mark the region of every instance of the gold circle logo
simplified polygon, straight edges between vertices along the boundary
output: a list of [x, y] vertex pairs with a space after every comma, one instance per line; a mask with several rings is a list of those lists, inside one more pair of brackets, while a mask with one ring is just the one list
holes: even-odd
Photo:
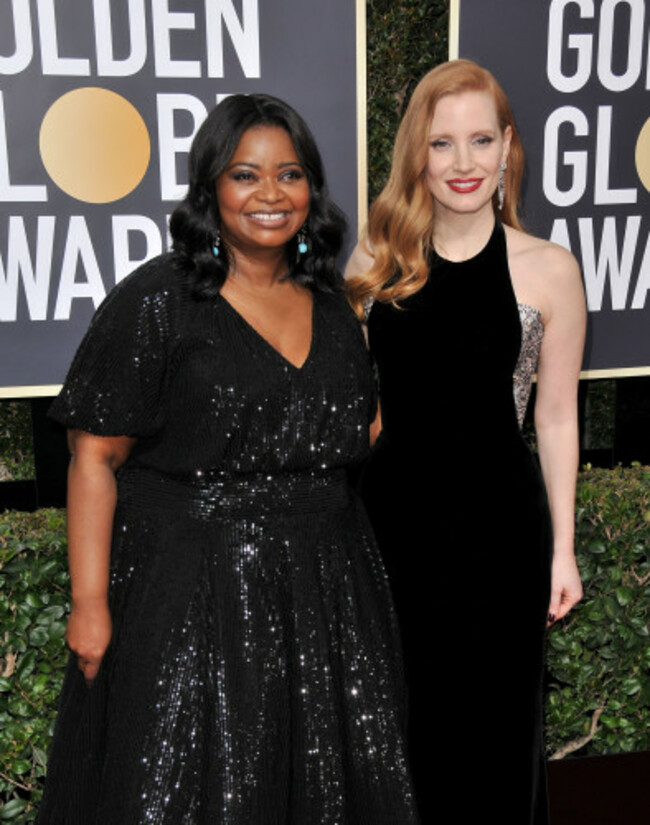
[[646, 190], [650, 192], [650, 118], [648, 118], [641, 130], [637, 139], [635, 154], [635, 162], [638, 176]]
[[48, 110], [42, 122], [39, 141], [41, 158], [50, 177], [59, 188], [75, 199], [90, 203], [109, 203], [123, 198], [136, 188], [146, 172], [151, 154], [150, 139], [144, 120], [132, 104], [117, 93], [97, 87], [87, 87], [74, 90], [57, 99]]

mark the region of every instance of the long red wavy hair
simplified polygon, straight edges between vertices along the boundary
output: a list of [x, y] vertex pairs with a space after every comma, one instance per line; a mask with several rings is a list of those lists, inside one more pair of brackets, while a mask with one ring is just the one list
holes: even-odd
[[[364, 302], [369, 299], [396, 303], [419, 290], [427, 280], [429, 267], [427, 261], [431, 249], [435, 216], [433, 199], [427, 185], [425, 175], [428, 157], [428, 133], [436, 105], [443, 96], [470, 91], [488, 92], [494, 100], [501, 131], [511, 128], [511, 141], [505, 180], [505, 195], [500, 217], [503, 223], [521, 229], [517, 213], [524, 166], [524, 153], [509, 103], [502, 89], [492, 74], [472, 61], [462, 59], [447, 62], [428, 72], [416, 87], [398, 131], [394, 148], [391, 173], [387, 184], [371, 208], [367, 230], [367, 243], [375, 260], [370, 270], [350, 278], [347, 283], [348, 296], [357, 314], [362, 318]], [[493, 202], [496, 210], [498, 196], [494, 193]]]

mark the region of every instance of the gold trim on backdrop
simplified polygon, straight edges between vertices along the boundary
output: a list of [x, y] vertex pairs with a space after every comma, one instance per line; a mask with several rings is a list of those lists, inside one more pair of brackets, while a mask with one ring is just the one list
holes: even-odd
[[580, 373], [580, 378], [590, 380], [594, 379], [619, 378], [646, 376], [650, 375], [650, 366], [646, 367], [609, 369], [597, 370], [585, 370]]
[[460, 9], [460, 4], [461, 0], [450, 0], [449, 19], [448, 50], [449, 60], [458, 59], [459, 55], [459, 31]]
[[58, 395], [63, 385], [45, 385], [43, 386], [0, 387], [0, 400], [9, 399], [44, 397], [50, 396], [51, 397]]
[[357, 87], [357, 154], [358, 176], [358, 197], [357, 216], [358, 224], [357, 233], [360, 234], [367, 221], [367, 203], [368, 199], [367, 164], [367, 71], [366, 0], [357, 0], [356, 7], [356, 46], [357, 50], [356, 59]]

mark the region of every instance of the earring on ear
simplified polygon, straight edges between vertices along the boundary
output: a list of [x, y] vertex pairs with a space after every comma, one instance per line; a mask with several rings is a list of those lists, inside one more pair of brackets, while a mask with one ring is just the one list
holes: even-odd
[[212, 253], [214, 257], [219, 257], [220, 253], [221, 236], [219, 231], [217, 228], [214, 238], [213, 237]]
[[298, 256], [303, 255], [307, 253], [308, 249], [307, 237], [307, 233], [305, 228], [303, 225], [297, 234], [297, 242]]
[[500, 167], [497, 190], [498, 207], [501, 211], [504, 203], [505, 193], [505, 174], [507, 167], [507, 163], [503, 161]]

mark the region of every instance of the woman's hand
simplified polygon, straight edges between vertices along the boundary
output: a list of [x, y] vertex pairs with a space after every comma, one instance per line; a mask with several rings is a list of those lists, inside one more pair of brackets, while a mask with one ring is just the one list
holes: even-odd
[[548, 613], [548, 622], [549, 626], [566, 615], [582, 597], [583, 593], [582, 585], [574, 554], [563, 554], [554, 556], [551, 572], [551, 596]]
[[67, 626], [66, 638], [69, 648], [77, 655], [79, 667], [89, 687], [96, 676], [112, 635], [112, 622], [106, 599], [100, 599], [81, 602], [73, 602]]

